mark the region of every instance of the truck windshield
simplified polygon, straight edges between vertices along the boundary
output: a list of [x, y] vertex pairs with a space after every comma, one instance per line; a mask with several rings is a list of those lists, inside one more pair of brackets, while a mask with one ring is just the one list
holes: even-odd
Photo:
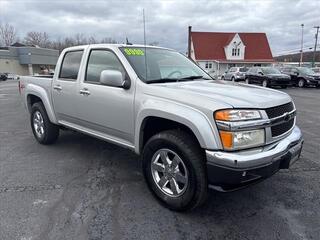
[[180, 81], [203, 80], [203, 79], [212, 80], [212, 79], [207, 73], [194, 63], [186, 57], [176, 51], [164, 49], [157, 48], [143, 47], [122, 47], [120, 49], [124, 55], [128, 60], [134, 69], [141, 80], [147, 83], [156, 83], [165, 82]]

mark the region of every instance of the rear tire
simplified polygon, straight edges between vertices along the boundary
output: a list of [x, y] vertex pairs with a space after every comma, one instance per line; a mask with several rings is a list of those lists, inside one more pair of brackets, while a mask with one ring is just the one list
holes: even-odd
[[232, 82], [235, 82], [235, 78], [233, 76], [231, 79]]
[[206, 199], [207, 193], [207, 177], [205, 161], [203, 152], [196, 140], [190, 135], [180, 130], [169, 130], [158, 133], [149, 139], [144, 148], [142, 156], [142, 163], [144, 175], [149, 188], [155, 196], [163, 205], [172, 210], [179, 211], [184, 211], [193, 209], [203, 204]]
[[58, 138], [59, 134], [59, 127], [56, 125], [50, 122], [49, 118], [46, 112], [44, 105], [40, 102], [36, 102], [36, 103], [32, 105], [31, 112], [31, 126], [34, 136], [39, 143], [42, 144], [46, 145], [54, 143]]

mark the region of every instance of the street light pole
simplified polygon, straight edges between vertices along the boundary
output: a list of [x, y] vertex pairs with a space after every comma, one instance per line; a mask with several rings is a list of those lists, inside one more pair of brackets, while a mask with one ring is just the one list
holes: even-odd
[[304, 28], [304, 24], [301, 24], [301, 44], [300, 57], [299, 66], [303, 65], [302, 64], [303, 58], [303, 38], [304, 30], [303, 32]]
[[315, 37], [315, 43], [313, 57], [312, 67], [314, 67], [315, 63], [316, 58], [315, 60], [316, 54], [317, 42], [318, 38], [319, 28], [320, 26], [315, 26], [314, 28], [318, 29], [317, 30]]

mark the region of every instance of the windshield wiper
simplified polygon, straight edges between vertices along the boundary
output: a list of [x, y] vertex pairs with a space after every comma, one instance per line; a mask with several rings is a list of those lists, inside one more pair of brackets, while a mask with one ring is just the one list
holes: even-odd
[[199, 79], [203, 78], [201, 79], [209, 80], [209, 78], [204, 78], [203, 76], [199, 75], [190, 75], [192, 76], [183, 77], [179, 79], [189, 79], [190, 80]]
[[161, 78], [159, 79], [155, 79], [147, 81], [146, 82], [147, 84], [154, 83], [161, 83], [170, 82], [174, 82], [187, 81], [191, 79], [175, 78]]
[[208, 78], [204, 78], [203, 76], [199, 75], [193, 75], [195, 76], [190, 76], [179, 78], [164, 78], [156, 79], [147, 81], [145, 82], [149, 84], [152, 83], [158, 83], [173, 82], [177, 82], [193, 80], [198, 79], [202, 79], [200, 78], [207, 80], [212, 80]]

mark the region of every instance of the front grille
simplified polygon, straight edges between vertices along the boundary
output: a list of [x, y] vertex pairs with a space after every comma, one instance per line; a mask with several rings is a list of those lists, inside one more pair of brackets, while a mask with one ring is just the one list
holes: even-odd
[[292, 112], [290, 111], [294, 110], [294, 107], [292, 102], [286, 104], [278, 106], [265, 109], [266, 112], [269, 119], [271, 119], [282, 115], [287, 112]]
[[294, 122], [294, 118], [292, 119], [287, 122], [282, 123], [271, 127], [271, 129], [272, 137], [276, 137], [281, 135], [285, 133], [290, 130], [293, 126]]

